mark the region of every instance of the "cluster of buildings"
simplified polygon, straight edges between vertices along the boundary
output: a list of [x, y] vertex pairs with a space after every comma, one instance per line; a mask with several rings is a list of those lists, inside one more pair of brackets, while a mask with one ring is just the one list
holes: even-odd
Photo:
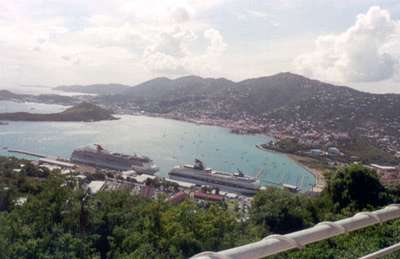
[[[230, 115], [224, 118], [223, 114], [215, 115], [212, 108], [208, 114], [207, 109], [195, 114], [184, 111], [176, 111], [170, 114], [162, 114], [161, 116], [200, 124], [215, 125], [231, 129], [232, 133], [243, 134], [249, 134], [264, 133], [274, 137], [276, 140], [291, 138], [297, 140], [298, 144], [306, 148], [305, 155], [317, 158], [327, 158], [328, 162], [333, 165], [344, 162], [356, 161], [360, 161], [359, 157], [352, 155], [347, 157], [342, 149], [343, 146], [350, 145], [354, 135], [367, 139], [370, 143], [400, 159], [400, 139], [398, 136], [399, 132], [394, 132], [390, 129], [398, 129], [400, 122], [392, 120], [385, 121], [384, 123], [367, 123], [365, 127], [355, 127], [351, 132], [344, 130], [346, 127], [337, 127], [337, 125], [350, 118], [350, 121], [356, 119], [358, 111], [354, 110], [351, 114], [343, 114], [337, 113], [338, 116], [319, 122], [311, 118], [305, 120], [298, 110], [293, 110], [293, 117], [289, 119], [271, 117], [267, 114], [261, 114], [257, 116], [244, 112], [238, 112]], [[395, 179], [400, 179], [400, 173], [394, 173], [393, 169], [391, 172], [380, 173], [381, 178], [385, 181], [391, 181]], [[317, 98], [327, 99], [327, 103], [332, 101], [329, 93], [325, 93]], [[358, 101], [354, 98], [348, 105], [356, 107]], [[366, 105], [370, 102], [375, 101], [367, 99], [362, 105]]]
[[[349, 132], [336, 130], [317, 126], [309, 121], [298, 121], [294, 123], [289, 123], [281, 119], [274, 120], [272, 119], [267, 127], [270, 134], [277, 140], [291, 139], [295, 141], [302, 150], [296, 153], [302, 155], [308, 156], [327, 161], [331, 165], [338, 165], [350, 162], [360, 162], [360, 157], [353, 155], [346, 155], [342, 147], [351, 146], [353, 139]], [[376, 127], [376, 125], [370, 125], [370, 127], [364, 128], [355, 128], [353, 134], [366, 139], [375, 146], [391, 154], [400, 160], [400, 139], [394, 135], [388, 135], [383, 128]], [[400, 164], [396, 166], [375, 163], [371, 164], [366, 165], [376, 171], [381, 181], [386, 184], [391, 184], [400, 182]]]
[[131, 194], [140, 196], [149, 199], [156, 199], [163, 198], [172, 204], [178, 204], [188, 199], [192, 200], [205, 207], [210, 205], [210, 203], [223, 202], [234, 204], [235, 209], [243, 218], [247, 217], [251, 206], [252, 198], [235, 193], [223, 192], [209, 186], [201, 186], [188, 182], [180, 181], [149, 174], [142, 173], [138, 173], [133, 170], [121, 171], [102, 169], [97, 169], [88, 170], [89, 167], [83, 167], [66, 162], [49, 159], [41, 159], [36, 162], [39, 166], [44, 167], [54, 172], [58, 171], [61, 174], [66, 176], [69, 181], [82, 187], [90, 194], [95, 194], [102, 191], [110, 191], [120, 189], [128, 190]]
[[382, 183], [391, 185], [392, 184], [396, 184], [400, 183], [400, 166], [385, 166], [377, 164], [370, 164], [369, 167], [377, 172], [378, 176]]

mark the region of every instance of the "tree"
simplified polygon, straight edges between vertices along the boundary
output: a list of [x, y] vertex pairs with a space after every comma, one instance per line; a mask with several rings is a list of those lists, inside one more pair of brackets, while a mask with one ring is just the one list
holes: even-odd
[[267, 190], [258, 192], [254, 198], [251, 213], [251, 218], [254, 224], [262, 227], [263, 236], [270, 232], [277, 233], [286, 233], [295, 231], [309, 226], [313, 221], [313, 217], [311, 213], [307, 208], [311, 204], [305, 196], [291, 193], [288, 191], [275, 188], [267, 188]]
[[[0, 258], [187, 258], [202, 251], [217, 251], [259, 240], [270, 232], [285, 233], [302, 229], [324, 220], [334, 220], [342, 216], [344, 212], [356, 207], [380, 205], [388, 192], [393, 200], [399, 200], [399, 190], [393, 189], [390, 193], [380, 185], [374, 172], [362, 167], [349, 167], [332, 174], [328, 189], [322, 196], [310, 198], [301, 193], [294, 194], [284, 190], [273, 188], [258, 192], [254, 198], [249, 221], [238, 217], [237, 213], [218, 203], [205, 207], [188, 200], [178, 205], [173, 205], [162, 199], [151, 200], [135, 196], [126, 190], [106, 191], [87, 196], [83, 190], [64, 183], [66, 179], [51, 172], [47, 179], [32, 177], [27, 174], [6, 173], [20, 167], [21, 161], [0, 158]], [[276, 258], [354, 258], [390, 245], [400, 240], [400, 221], [394, 221], [346, 235], [340, 236], [308, 246], [303, 250], [279, 254]], [[28, 197], [27, 201], [21, 206], [14, 206], [14, 200], [19, 197]], [[28, 166], [30, 174], [39, 168]], [[340, 212], [336, 210], [340, 207], [344, 207]]]
[[14, 188], [10, 189], [9, 187], [4, 187], [0, 185], [0, 212], [3, 211], [7, 211], [11, 209], [14, 201], [15, 196], [15, 192]]
[[29, 162], [30, 163], [26, 163], [24, 167], [22, 168], [21, 173], [22, 175], [26, 176], [43, 178], [47, 178], [49, 175], [49, 169], [42, 167], [38, 167]]
[[340, 169], [331, 176], [328, 182], [327, 192], [334, 204], [336, 210], [341, 210], [348, 207], [353, 210], [361, 210], [368, 207], [375, 207], [382, 204], [384, 200], [385, 189], [378, 179], [376, 172], [360, 165], [355, 164], [353, 165], [347, 166]]

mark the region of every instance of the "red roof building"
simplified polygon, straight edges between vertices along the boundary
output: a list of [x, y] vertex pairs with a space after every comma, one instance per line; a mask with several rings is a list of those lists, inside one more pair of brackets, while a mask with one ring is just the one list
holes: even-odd
[[181, 191], [177, 193], [171, 196], [171, 197], [167, 200], [171, 203], [175, 205], [180, 203], [185, 200], [188, 196], [185, 192]]
[[224, 199], [224, 197], [220, 195], [213, 194], [209, 194], [202, 192], [195, 192], [194, 194], [194, 198], [203, 200], [214, 201], [223, 201]]
[[147, 185], [141, 190], [140, 195], [141, 197], [148, 198], [152, 198], [155, 192], [155, 191], [154, 187], [150, 185]]

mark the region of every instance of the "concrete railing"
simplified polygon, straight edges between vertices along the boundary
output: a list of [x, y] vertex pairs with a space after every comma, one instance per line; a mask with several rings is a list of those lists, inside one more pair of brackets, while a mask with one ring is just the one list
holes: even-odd
[[396, 243], [398, 244], [393, 245], [375, 252], [362, 257], [359, 259], [372, 259], [379, 258], [383, 256], [388, 255], [400, 250], [400, 243]]
[[400, 204], [392, 204], [382, 209], [371, 212], [362, 212], [358, 213], [352, 217], [333, 222], [322, 222], [310, 228], [284, 235], [270, 235], [260, 241], [218, 252], [204, 252], [194, 256], [193, 259], [246, 259], [261, 258], [297, 248], [300, 249], [309, 244], [336, 236], [367, 227], [373, 225], [378, 224], [395, 219], [400, 218]]

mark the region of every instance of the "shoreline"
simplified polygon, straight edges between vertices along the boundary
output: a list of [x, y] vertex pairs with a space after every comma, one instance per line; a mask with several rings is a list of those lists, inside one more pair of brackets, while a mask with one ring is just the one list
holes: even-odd
[[325, 177], [323, 171], [313, 168], [310, 167], [302, 163], [302, 159], [306, 157], [292, 154], [288, 154], [282, 153], [284, 154], [299, 165], [311, 173], [315, 177], [316, 181], [315, 187], [314, 185], [312, 189], [315, 192], [322, 192], [323, 188], [324, 190], [326, 186], [326, 182]]
[[[255, 135], [259, 134], [269, 138], [273, 138], [265, 133], [265, 128], [260, 128], [255, 125], [245, 126], [241, 123], [238, 124], [237, 122], [228, 120], [214, 119], [206, 120], [202, 119], [196, 120], [192, 118], [179, 117], [175, 115], [169, 114], [165, 114], [142, 112], [133, 112], [122, 111], [114, 113], [117, 117], [119, 115], [123, 115], [146, 116], [151, 117], [168, 119], [202, 125], [214, 126], [224, 128], [230, 130], [230, 133], [240, 135]], [[286, 155], [289, 159], [293, 161], [303, 168], [308, 172], [314, 176], [315, 180], [315, 185], [312, 189], [313, 191], [320, 192], [326, 185], [324, 176], [322, 171], [312, 168], [302, 163], [301, 158], [305, 158], [304, 157], [296, 155], [285, 153], [275, 150], [265, 148], [260, 145], [256, 145], [257, 148], [264, 151], [280, 153]], [[39, 103], [47, 104], [48, 103], [40, 102]]]
[[241, 135], [258, 135], [256, 134], [264, 135], [270, 137], [269, 135], [265, 134], [265, 128], [255, 125], [247, 126], [241, 125], [245, 122], [238, 123], [237, 121], [220, 119], [198, 119], [198, 120], [188, 117], [180, 117], [174, 114], [169, 114], [141, 112], [134, 112], [120, 111], [115, 114], [124, 115], [145, 116], [159, 118], [169, 119], [178, 121], [191, 123], [199, 125], [214, 126], [224, 128], [230, 130], [231, 133]]
[[[326, 182], [323, 171], [310, 167], [302, 162], [302, 159], [307, 158], [303, 156], [287, 153], [281, 152], [277, 150], [267, 149], [261, 146], [261, 144], [257, 144], [255, 147], [263, 151], [278, 153], [285, 155], [291, 160], [303, 168], [312, 175], [314, 176], [315, 180], [315, 184], [312, 188], [312, 191], [319, 193], [326, 187]], [[234, 132], [235, 128], [229, 126], [225, 124], [231, 121], [224, 121], [224, 122], [216, 120], [209, 121], [188, 119], [189, 118], [181, 118], [174, 116], [166, 116], [161, 114], [147, 113], [139, 113], [137, 114], [129, 114], [132, 115], [139, 115], [160, 118], [169, 119], [201, 125], [215, 126], [218, 127], [229, 129], [232, 134], [245, 135], [254, 135], [258, 134], [262, 135], [266, 137], [272, 138], [271, 136], [260, 132], [256, 133], [244, 132]], [[222, 125], [218, 123], [218, 122], [222, 122]]]
[[314, 176], [315, 180], [315, 186], [313, 186], [312, 191], [317, 192], [321, 192], [326, 186], [326, 182], [325, 177], [323, 171], [313, 168], [310, 167], [306, 165], [302, 162], [304, 158], [309, 158], [303, 156], [287, 153], [281, 152], [276, 150], [270, 149], [265, 148], [260, 145], [256, 145], [257, 148], [263, 151], [265, 151], [277, 153], [285, 155], [291, 160], [293, 161]]

